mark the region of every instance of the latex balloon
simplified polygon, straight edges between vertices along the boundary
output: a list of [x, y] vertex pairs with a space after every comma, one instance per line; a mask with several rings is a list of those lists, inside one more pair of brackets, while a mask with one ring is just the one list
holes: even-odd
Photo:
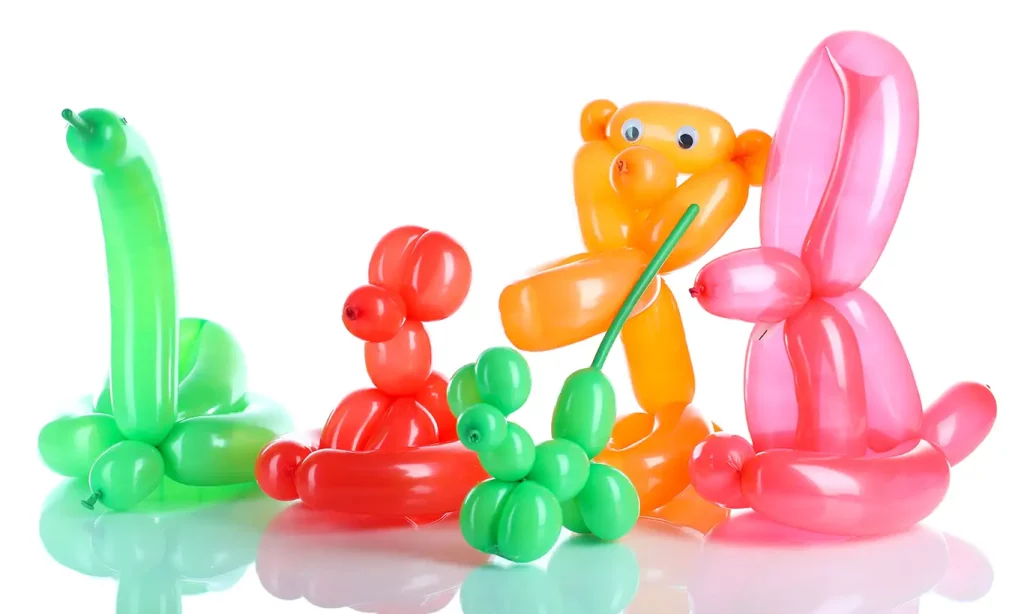
[[78, 114], [66, 109], [62, 114], [68, 125], [66, 144], [76, 160], [93, 170], [106, 250], [111, 320], [111, 363], [106, 385], [94, 402], [81, 403], [76, 414], [63, 416], [42, 428], [37, 444], [44, 463], [54, 471], [70, 477], [89, 478], [95, 489], [84, 501], [90, 507], [98, 502], [116, 510], [128, 509], [149, 497], [166, 474], [186, 485], [226, 485], [253, 481], [253, 461], [258, 450], [291, 424], [282, 409], [268, 400], [246, 396], [246, 367], [241, 348], [229, 332], [211, 321], [195, 318], [178, 319], [171, 248], [167, 232], [161, 187], [153, 158], [141, 137], [118, 114], [102, 109], [90, 109]]
[[895, 223], [908, 184], [917, 141], [918, 99], [913, 74], [904, 56], [891, 43], [865, 32], [844, 32], [829, 37], [814, 50], [795, 82], [770, 154], [761, 203], [761, 247], [725, 255], [703, 267], [691, 292], [710, 313], [757, 323], [748, 343], [745, 383], [746, 416], [754, 445], [734, 436], [712, 435], [694, 449], [690, 472], [698, 494], [731, 509], [749, 507], [778, 521], [806, 530], [850, 536], [900, 532], [927, 517], [941, 503], [949, 484], [949, 469], [982, 443], [994, 424], [997, 404], [988, 387], [966, 383], [954, 386], [925, 412], [905, 350], [883, 309], [859, 286], [875, 265]]
[[[692, 227], [673, 250], [659, 270], [664, 275], [701, 258], [721, 238], [745, 207], [750, 186], [762, 184], [772, 139], [765, 133], [751, 129], [738, 135], [726, 120], [710, 110], [683, 104], [643, 102], [619, 108], [609, 100], [596, 100], [587, 105], [580, 116], [580, 132], [584, 142], [574, 160], [574, 189], [579, 223], [586, 251], [554, 262], [505, 287], [498, 301], [505, 334], [513, 346], [524, 351], [546, 351], [571, 345], [605, 332], [643, 269], [692, 203], [701, 205]], [[654, 415], [671, 406], [688, 406], [695, 393], [695, 377], [679, 307], [671, 288], [657, 275], [639, 299], [622, 327], [621, 336], [634, 395], [642, 411]], [[691, 447], [661, 449], [658, 436], [642, 447], [644, 458], [661, 457], [650, 476], [641, 461], [627, 463], [632, 481], [645, 493], [649, 483], [680, 497], [688, 484], [685, 472], [676, 471], [686, 463], [695, 442], [708, 433], [699, 428], [674, 441]], [[599, 421], [591, 426], [595, 440], [607, 440], [611, 423]], [[581, 439], [572, 439], [593, 454], [600, 450]], [[644, 493], [644, 514], [654, 514]], [[676, 472], [677, 478], [654, 477]]]
[[690, 483], [689, 466], [691, 452], [712, 430], [711, 425], [696, 407], [677, 404], [667, 406], [653, 416], [644, 412], [633, 413], [623, 418], [615, 425], [609, 446], [595, 459], [618, 469], [628, 476], [638, 492], [642, 514], [653, 515], [654, 511], [667, 504], [687, 488]]
[[[503, 289], [499, 302], [503, 327], [510, 342], [521, 351], [544, 351], [567, 346], [605, 332], [630, 288], [692, 202], [700, 203], [700, 210], [690, 229], [666, 261], [660, 272], [672, 272], [704, 255], [734, 222], [746, 203], [750, 185], [760, 185], [771, 139], [761, 131], [747, 131], [737, 136], [730, 123], [712, 111], [684, 104], [641, 102], [620, 108], [605, 99], [588, 104], [581, 115], [580, 130], [584, 141], [574, 161], [574, 186], [578, 217], [586, 252], [557, 262]], [[674, 296], [658, 278], [641, 299], [621, 333], [635, 395], [642, 409], [653, 414], [668, 404], [691, 402], [694, 392], [694, 375], [684, 330]], [[690, 175], [680, 184], [679, 175]]]
[[[503, 413], [518, 402], [515, 396], [487, 395], [488, 401], [502, 407], [484, 403], [472, 371], [457, 370], [451, 388], [446, 377], [432, 370], [431, 343], [423, 323], [452, 316], [466, 298], [471, 278], [471, 264], [463, 248], [446, 234], [413, 226], [403, 226], [386, 233], [376, 245], [369, 263], [368, 284], [355, 289], [345, 302], [342, 319], [348, 331], [365, 342], [364, 355], [367, 371], [375, 387], [358, 390], [342, 399], [319, 432], [291, 434], [273, 441], [255, 459], [257, 481], [266, 494], [283, 502], [299, 499], [312, 508], [346, 513], [397, 516], [443, 514], [457, 510], [470, 489], [488, 476], [476, 456], [458, 440], [464, 435], [474, 449], [489, 450], [509, 438]], [[495, 353], [488, 361], [488, 381], [498, 388], [506, 381], [529, 386], [514, 358]], [[497, 460], [494, 465], [498, 473], [517, 474], [516, 461]], [[527, 455], [526, 443], [518, 434], [506, 447]]]
[[[115, 610], [117, 614], [182, 611], [182, 595], [195, 595], [228, 589], [238, 582], [254, 559], [261, 532], [280, 505], [261, 497], [253, 484], [212, 488], [185, 487], [164, 478], [153, 494], [129, 514], [101, 513], [83, 508], [79, 502], [93, 491], [84, 480], [69, 480], [54, 490], [45, 502], [39, 521], [39, 533], [46, 551], [58, 563], [79, 573], [98, 578], [113, 578], [118, 584]], [[129, 440], [130, 445], [149, 445]]]
[[[458, 370], [458, 384], [448, 391], [453, 413], [458, 414], [459, 437], [466, 446], [479, 452], [482, 465], [494, 478], [472, 488], [460, 511], [461, 528], [465, 541], [481, 552], [497, 554], [517, 563], [531, 562], [545, 555], [553, 547], [563, 526], [573, 531], [591, 534], [603, 540], [617, 540], [629, 532], [640, 517], [641, 502], [630, 478], [614, 467], [590, 461], [605, 448], [612, 436], [616, 411], [615, 394], [611, 383], [601, 371], [619, 333], [667, 258], [699, 213], [699, 207], [693, 204], [638, 278], [614, 317], [590, 367], [574, 372], [565, 380], [552, 417], [552, 440], [535, 446], [524, 429], [508, 421], [496, 407], [481, 402], [465, 408], [465, 399], [485, 398], [505, 402], [512, 398], [507, 415], [526, 402], [532, 381], [526, 361], [514, 349], [494, 347], [483, 352], [477, 361]], [[517, 375], [497, 377], [495, 373]]]

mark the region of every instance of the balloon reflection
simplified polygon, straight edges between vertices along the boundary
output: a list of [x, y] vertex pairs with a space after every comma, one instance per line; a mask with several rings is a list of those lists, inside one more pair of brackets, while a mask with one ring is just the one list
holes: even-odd
[[267, 523], [280, 508], [280, 504], [263, 498], [254, 485], [204, 488], [186, 487], [165, 478], [162, 485], [131, 513], [103, 513], [86, 509], [81, 502], [91, 492], [85, 479], [67, 481], [54, 490], [45, 502], [39, 521], [40, 538], [49, 555], [63, 566], [89, 576], [115, 579], [118, 584], [115, 613], [120, 614], [151, 614], [155, 612], [181, 612], [181, 597], [232, 588], [255, 559], [260, 534]]
[[282, 600], [304, 599], [313, 606], [330, 609], [347, 607], [359, 612], [387, 612], [391, 614], [427, 614], [441, 610], [454, 599], [459, 587], [473, 568], [485, 562], [487, 557], [470, 548], [461, 538], [457, 521], [448, 515], [416, 517], [361, 516], [311, 509], [297, 503], [285, 510], [272, 520], [260, 542], [256, 570], [263, 587], [273, 596]]
[[689, 586], [693, 613], [713, 612], [725, 614], [755, 611], [765, 614], [821, 614], [841, 611], [845, 614], [906, 614], [918, 611], [918, 599], [928, 592], [963, 601], [974, 601], [987, 593], [992, 581], [992, 569], [984, 555], [962, 541], [919, 526], [900, 534], [878, 539], [845, 539], [809, 533], [782, 526], [755, 512], [733, 517], [714, 528], [708, 535], [702, 548], [698, 569]]
[[641, 519], [636, 529], [621, 541], [609, 544], [584, 535], [561, 540], [548, 558], [535, 565], [511, 565], [471, 550], [459, 537], [458, 522], [453, 516], [385, 519], [316, 512], [298, 505], [282, 512], [269, 526], [260, 544], [256, 568], [264, 589], [282, 601], [302, 599], [319, 608], [348, 608], [365, 613], [428, 614], [448, 608], [468, 614], [579, 614], [685, 612], [692, 614], [832, 614], [907, 614], [918, 612], [918, 598], [930, 592], [959, 601], [975, 601], [988, 592], [993, 572], [981, 552], [959, 540], [919, 527], [907, 533], [873, 540], [848, 540], [811, 534], [780, 526], [755, 514], [742, 514], [719, 525], [705, 537], [695, 531], [650, 519]]

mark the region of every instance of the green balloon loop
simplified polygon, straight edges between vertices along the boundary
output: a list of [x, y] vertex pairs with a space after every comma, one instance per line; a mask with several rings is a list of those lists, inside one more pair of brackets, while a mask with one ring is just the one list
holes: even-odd
[[94, 402], [83, 402], [76, 413], [60, 417], [41, 429], [37, 445], [44, 461], [53, 471], [73, 478], [89, 478], [92, 490], [82, 501], [88, 508], [100, 504], [119, 511], [135, 506], [161, 487], [165, 474], [185, 485], [219, 486], [254, 482], [254, 462], [261, 448], [292, 426], [285, 412], [273, 402], [246, 393], [246, 366], [240, 346], [227, 330], [208, 320], [178, 317], [173, 259], [164, 207], [164, 198], [154, 159], [143, 139], [121, 116], [105, 109], [91, 109], [78, 113], [65, 109], [61, 115], [68, 123], [65, 144], [78, 161], [92, 170], [105, 246], [110, 309], [110, 364], [106, 385]]

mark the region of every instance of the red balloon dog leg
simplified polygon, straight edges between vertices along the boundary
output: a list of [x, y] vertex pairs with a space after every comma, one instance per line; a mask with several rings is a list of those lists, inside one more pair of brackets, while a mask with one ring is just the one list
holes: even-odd
[[447, 378], [431, 370], [432, 354], [431, 341], [422, 323], [447, 318], [463, 304], [471, 282], [471, 266], [463, 248], [448, 235], [408, 225], [389, 232], [377, 243], [367, 272], [370, 283], [354, 290], [345, 302], [342, 319], [348, 331], [364, 342], [364, 359], [373, 387], [358, 390], [345, 397], [330, 415], [315, 445], [286, 439], [271, 443], [257, 461], [257, 481], [267, 494], [280, 500], [300, 499], [312, 508], [359, 514], [383, 514], [395, 516], [443, 514], [457, 510], [470, 489], [487, 477], [476, 456], [457, 441], [455, 418], [447, 405]]

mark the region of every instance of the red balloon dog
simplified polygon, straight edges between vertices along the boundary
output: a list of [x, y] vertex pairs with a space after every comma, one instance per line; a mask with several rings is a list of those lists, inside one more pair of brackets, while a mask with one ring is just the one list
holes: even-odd
[[446, 400], [448, 379], [433, 370], [431, 344], [423, 323], [445, 319], [461, 307], [469, 291], [472, 273], [469, 258], [460, 244], [446, 234], [412, 225], [391, 230], [379, 241], [370, 260], [369, 283], [354, 290], [345, 302], [342, 319], [348, 331], [363, 341], [366, 369], [374, 387], [354, 391], [341, 401], [320, 432], [282, 437], [268, 445], [256, 460], [257, 484], [271, 497], [283, 501], [300, 499], [313, 509], [327, 509], [354, 514], [419, 515], [441, 514], [458, 510], [469, 490], [487, 477], [476, 456], [458, 442], [455, 419]]

